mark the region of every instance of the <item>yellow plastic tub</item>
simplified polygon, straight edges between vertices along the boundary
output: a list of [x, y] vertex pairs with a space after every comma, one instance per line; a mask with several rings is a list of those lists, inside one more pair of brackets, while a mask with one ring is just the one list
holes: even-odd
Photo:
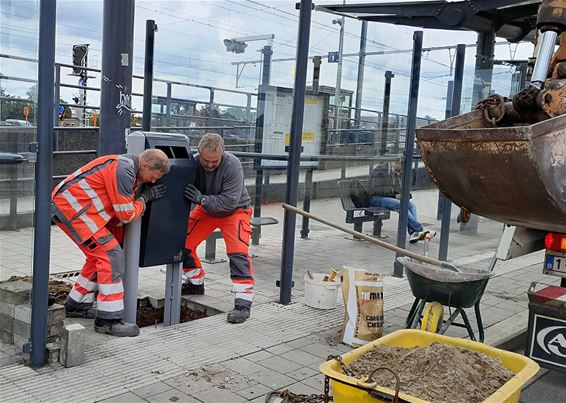
[[[518, 402], [521, 390], [525, 383], [537, 373], [540, 367], [533, 360], [521, 355], [494, 348], [484, 344], [467, 340], [445, 336], [419, 330], [406, 329], [394, 332], [364, 346], [358, 348], [341, 356], [343, 361], [346, 366], [377, 345], [384, 344], [389, 346], [407, 348], [428, 346], [434, 342], [438, 342], [479, 352], [495, 358], [499, 358], [504, 366], [516, 375], [485, 400], [485, 402]], [[331, 379], [335, 403], [364, 403], [391, 402], [396, 392], [388, 388], [376, 387], [372, 390], [375, 397], [370, 396], [369, 391], [358, 387], [358, 380], [342, 373], [339, 364], [335, 359], [321, 364], [320, 371]], [[426, 401], [400, 392], [399, 397], [401, 401], [416, 402], [424, 402]]]

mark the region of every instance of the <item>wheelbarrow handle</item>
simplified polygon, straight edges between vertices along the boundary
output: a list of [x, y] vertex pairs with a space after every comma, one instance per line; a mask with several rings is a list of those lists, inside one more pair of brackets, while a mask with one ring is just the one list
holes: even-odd
[[319, 222], [339, 230], [360, 238], [397, 253], [423, 262], [457, 271], [454, 266], [449, 263], [421, 255], [413, 252], [385, 242], [348, 228], [334, 223], [317, 216], [293, 206], [283, 203], [282, 206], [285, 210], [291, 211]]

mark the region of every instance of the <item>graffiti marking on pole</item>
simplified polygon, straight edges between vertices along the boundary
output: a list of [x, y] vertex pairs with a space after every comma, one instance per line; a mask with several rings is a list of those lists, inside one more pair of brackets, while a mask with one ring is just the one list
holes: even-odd
[[117, 111], [118, 109], [118, 113], [120, 116], [125, 112], [123, 111], [127, 111], [131, 112], [131, 95], [124, 94], [121, 90], [120, 93], [120, 98], [119, 102], [116, 106]]

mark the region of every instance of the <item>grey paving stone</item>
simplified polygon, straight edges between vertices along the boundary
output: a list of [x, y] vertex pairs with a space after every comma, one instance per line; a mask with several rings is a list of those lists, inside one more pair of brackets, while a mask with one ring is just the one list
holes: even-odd
[[294, 379], [271, 369], [266, 369], [266, 370], [253, 374], [253, 379], [258, 382], [274, 390], [282, 388], [295, 382]]
[[163, 382], [158, 382], [139, 388], [131, 390], [131, 392], [138, 396], [142, 398], [147, 398], [156, 395], [169, 389], [171, 389], [171, 386]]
[[213, 386], [211, 383], [194, 376], [181, 375], [176, 377], [164, 380], [163, 382], [170, 386], [179, 390], [189, 395], [198, 392], [211, 388]]
[[273, 356], [274, 355], [265, 350], [261, 350], [254, 353], [250, 354], [244, 356], [244, 358], [254, 363], [256, 363], [259, 361]]
[[312, 377], [306, 379], [301, 382], [313, 388], [318, 391], [321, 391], [318, 393], [323, 393], [324, 389], [324, 375], [321, 373], [318, 374], [320, 375], [316, 375]]
[[330, 355], [341, 354], [341, 351], [333, 346], [325, 344], [320, 344], [316, 343], [301, 348], [301, 350], [324, 359], [325, 360]]
[[298, 381], [300, 381], [313, 376], [319, 373], [321, 371], [319, 371], [307, 366], [308, 367], [304, 367], [297, 369], [297, 370], [286, 373], [286, 375]]
[[295, 349], [284, 354], [283, 356], [284, 358], [302, 365], [309, 365], [317, 362], [321, 362], [321, 358], [315, 355], [311, 354], [299, 349]]
[[146, 401], [153, 403], [168, 403], [172, 402], [193, 403], [200, 403], [200, 401], [193, 397], [189, 396], [182, 392], [173, 388], [167, 390], [153, 396], [148, 397]]
[[98, 402], [109, 403], [143, 403], [147, 402], [147, 401], [141, 398], [130, 392], [127, 393], [112, 397], [108, 399], [100, 401]]
[[245, 402], [248, 400], [232, 392], [224, 389], [215, 388], [211, 388], [204, 391], [201, 391], [193, 394], [193, 397], [204, 403], [238, 403]]
[[260, 371], [264, 369], [264, 367], [253, 362], [245, 358], [240, 358], [236, 359], [223, 362], [222, 365], [229, 369], [241, 374], [246, 375], [252, 374], [256, 372]]
[[294, 362], [286, 359], [281, 356], [275, 356], [259, 361], [257, 364], [261, 365], [267, 368], [269, 368], [281, 373], [285, 373], [296, 370], [301, 367], [301, 363]]
[[261, 384], [257, 384], [237, 391], [235, 393], [244, 398], [248, 400], [254, 399], [260, 396], [264, 396], [268, 393], [272, 391], [269, 387]]
[[275, 355], [281, 355], [286, 353], [294, 349], [294, 347], [287, 345], [289, 344], [283, 343], [267, 349], [267, 351]]

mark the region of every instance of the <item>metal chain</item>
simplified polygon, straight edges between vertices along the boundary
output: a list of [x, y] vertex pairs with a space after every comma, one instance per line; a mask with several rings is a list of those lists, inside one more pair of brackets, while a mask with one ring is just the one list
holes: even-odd
[[339, 364], [340, 368], [343, 372], [346, 375], [355, 377], [355, 374], [347, 367], [343, 361], [341, 356], [335, 355], [330, 355], [327, 357], [327, 361], [329, 361], [333, 359], [337, 361]]
[[[491, 123], [494, 126], [502, 120], [505, 115], [505, 103], [509, 101], [507, 98], [497, 94], [494, 94], [484, 99], [477, 103], [475, 107], [476, 110], [483, 110], [484, 119]], [[495, 109], [499, 109], [497, 117], [491, 114], [497, 110]]]
[[271, 402], [272, 396], [277, 396], [283, 399], [281, 403], [327, 403], [332, 400], [332, 397], [328, 395], [326, 391], [327, 386], [325, 382], [325, 395], [309, 394], [311, 395], [303, 394], [296, 394], [287, 389], [282, 391], [272, 392], [267, 396], [266, 401], [267, 403]]

